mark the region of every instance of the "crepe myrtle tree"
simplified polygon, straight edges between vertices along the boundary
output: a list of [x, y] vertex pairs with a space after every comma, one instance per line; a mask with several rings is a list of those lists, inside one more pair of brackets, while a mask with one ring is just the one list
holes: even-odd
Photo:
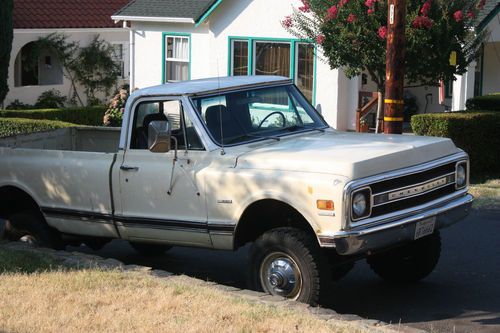
[[[379, 96], [378, 116], [381, 115], [385, 84], [387, 21], [387, 0], [301, 0], [302, 6], [293, 9], [292, 13], [283, 19], [282, 26], [296, 37], [314, 40], [321, 46], [323, 53], [331, 68], [342, 68], [349, 79], [366, 71], [376, 85]], [[440, 80], [447, 81], [453, 79], [455, 74], [462, 74], [467, 70], [467, 66], [476, 58], [479, 47], [484, 39], [484, 33], [477, 33], [474, 29], [475, 17], [484, 5], [485, 0], [406, 0], [406, 22], [405, 35], [406, 39], [405, 78], [407, 86], [438, 85]], [[450, 56], [453, 52], [456, 56], [456, 65], [450, 65]]]

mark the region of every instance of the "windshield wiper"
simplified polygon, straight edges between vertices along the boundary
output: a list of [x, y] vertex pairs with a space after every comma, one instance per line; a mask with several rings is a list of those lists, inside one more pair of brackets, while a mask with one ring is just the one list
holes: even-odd
[[304, 126], [298, 125], [294, 125], [289, 127], [284, 128], [284, 130], [287, 130], [291, 132], [299, 130], [303, 130], [303, 129], [319, 131], [323, 133], [325, 132], [325, 129], [315, 128], [309, 128]]

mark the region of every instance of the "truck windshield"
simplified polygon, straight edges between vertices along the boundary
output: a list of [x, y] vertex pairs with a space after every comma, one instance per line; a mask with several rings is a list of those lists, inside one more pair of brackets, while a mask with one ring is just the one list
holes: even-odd
[[261, 139], [278, 139], [282, 136], [304, 131], [321, 130], [329, 127], [321, 117], [293, 85], [262, 88], [232, 92], [225, 92], [215, 95], [192, 98], [193, 104], [214, 140], [219, 144], [229, 145], [244, 143]]

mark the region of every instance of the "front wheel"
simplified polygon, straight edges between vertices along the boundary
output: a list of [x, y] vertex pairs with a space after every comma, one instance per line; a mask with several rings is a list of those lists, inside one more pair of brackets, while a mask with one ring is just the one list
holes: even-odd
[[271, 294], [281, 296], [309, 304], [316, 305], [331, 282], [328, 262], [315, 239], [305, 232], [294, 228], [278, 228], [266, 232], [255, 241], [250, 251], [250, 257], [251, 281], [254, 289], [261, 290]]
[[373, 255], [367, 258], [368, 263], [374, 272], [387, 281], [403, 283], [416, 282], [428, 276], [433, 271], [439, 260], [441, 248], [441, 240], [438, 230], [433, 234], [422, 238], [397, 248], [381, 253]]

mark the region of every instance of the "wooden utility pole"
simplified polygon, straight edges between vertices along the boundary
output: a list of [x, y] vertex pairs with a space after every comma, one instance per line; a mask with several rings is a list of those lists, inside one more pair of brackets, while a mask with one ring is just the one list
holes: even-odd
[[388, 0], [388, 27], [387, 40], [386, 63], [386, 80], [385, 93], [384, 134], [402, 134], [404, 102], [403, 99], [404, 75], [405, 41], [405, 26], [406, 4], [406, 0]]

